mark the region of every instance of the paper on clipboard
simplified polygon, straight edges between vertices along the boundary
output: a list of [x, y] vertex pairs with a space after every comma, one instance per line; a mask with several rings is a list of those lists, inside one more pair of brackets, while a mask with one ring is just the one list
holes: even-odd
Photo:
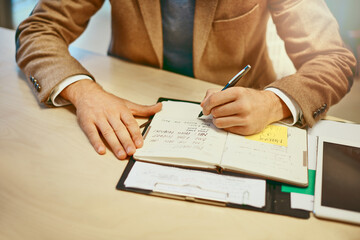
[[125, 181], [125, 187], [149, 190], [156, 192], [177, 195], [222, 202], [226, 203], [243, 204], [255, 207], [261, 208], [265, 206], [266, 181], [261, 179], [254, 179], [230, 176], [201, 171], [185, 169], [141, 162], [136, 161]]

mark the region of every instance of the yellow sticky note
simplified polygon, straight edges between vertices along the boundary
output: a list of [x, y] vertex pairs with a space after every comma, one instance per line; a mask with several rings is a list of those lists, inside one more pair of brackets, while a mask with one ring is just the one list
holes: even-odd
[[287, 147], [287, 127], [283, 126], [273, 125], [268, 125], [263, 131], [257, 134], [249, 136], [246, 136], [247, 139], [273, 144]]

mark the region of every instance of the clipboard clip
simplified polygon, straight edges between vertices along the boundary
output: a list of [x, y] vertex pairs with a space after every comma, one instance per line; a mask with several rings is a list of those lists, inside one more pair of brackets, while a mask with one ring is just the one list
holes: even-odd
[[195, 202], [199, 199], [208, 200], [226, 203], [229, 197], [229, 193], [228, 192], [224, 192], [216, 191], [210, 189], [206, 189], [202, 187], [197, 185], [187, 184], [182, 184], [180, 185], [165, 183], [158, 182], [154, 184], [153, 192], [168, 194], [177, 195], [177, 196], [181, 196], [186, 200]]

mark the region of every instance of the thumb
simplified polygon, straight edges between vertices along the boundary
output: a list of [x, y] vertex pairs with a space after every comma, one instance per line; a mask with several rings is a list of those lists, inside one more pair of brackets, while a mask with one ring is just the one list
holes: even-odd
[[125, 101], [126, 106], [129, 108], [134, 116], [147, 117], [153, 115], [158, 112], [162, 109], [162, 105], [160, 102], [153, 105], [142, 105], [134, 103], [129, 101]]

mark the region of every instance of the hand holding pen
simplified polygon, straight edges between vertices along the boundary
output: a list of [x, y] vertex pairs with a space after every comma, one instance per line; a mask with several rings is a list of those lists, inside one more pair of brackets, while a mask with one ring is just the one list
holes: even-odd
[[[252, 68], [250, 67], [252, 66], [248, 65], [244, 68], [231, 79], [225, 86], [221, 91], [222, 91], [228, 88], [235, 86], [238, 81]], [[201, 111], [198, 117], [201, 117], [203, 114], [203, 112]]]
[[262, 131], [267, 125], [287, 118], [292, 116], [290, 110], [280, 97], [276, 95], [273, 91], [265, 89], [255, 89], [247, 87], [233, 87], [238, 80], [249, 70], [250, 66], [247, 66], [236, 75], [222, 90], [228, 89], [225, 91], [215, 91], [209, 90], [201, 104], [203, 114], [206, 115], [212, 114], [212, 122], [214, 126], [232, 133], [243, 135], [251, 135]]

